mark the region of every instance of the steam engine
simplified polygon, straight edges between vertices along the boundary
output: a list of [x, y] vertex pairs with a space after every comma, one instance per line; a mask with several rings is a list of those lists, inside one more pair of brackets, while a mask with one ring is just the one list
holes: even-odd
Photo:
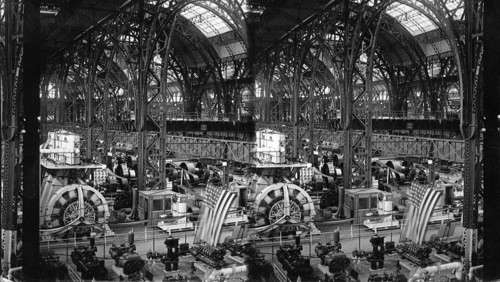
[[90, 279], [94, 278], [100, 280], [106, 280], [107, 278], [108, 271], [105, 267], [104, 260], [96, 257], [97, 248], [95, 245], [95, 238], [90, 238], [90, 246], [81, 246], [75, 247], [71, 255], [72, 262], [76, 265], [78, 271], [82, 273], [82, 279]]
[[296, 245], [286, 244], [280, 246], [276, 253], [278, 260], [282, 265], [284, 270], [286, 270], [288, 276], [292, 281], [296, 280], [298, 276], [302, 277], [307, 277], [313, 274], [313, 269], [310, 264], [310, 259], [301, 255], [302, 246], [300, 243], [300, 236], [296, 236]]
[[136, 247], [134, 243], [134, 234], [131, 232], [129, 232], [128, 240], [128, 247], [124, 244], [117, 246], [113, 243], [108, 252], [115, 261], [115, 266], [123, 268], [123, 274], [130, 276], [136, 276], [140, 270], [145, 266], [145, 262], [136, 251]]
[[315, 251], [317, 255], [321, 260], [321, 264], [327, 266], [330, 273], [333, 274], [332, 281], [338, 281], [345, 280], [345, 271], [350, 265], [350, 260], [341, 250], [342, 246], [340, 242], [339, 231], [338, 229], [334, 231], [334, 240], [333, 244], [329, 243], [324, 245], [320, 243], [316, 246]]

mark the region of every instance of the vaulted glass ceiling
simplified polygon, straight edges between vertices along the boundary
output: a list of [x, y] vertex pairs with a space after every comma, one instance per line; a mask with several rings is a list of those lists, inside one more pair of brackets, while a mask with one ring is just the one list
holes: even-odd
[[[414, 36], [415, 36], [437, 29], [436, 24], [429, 17], [413, 7], [399, 2], [395, 2], [387, 7], [386, 13], [398, 21]], [[446, 7], [450, 13], [450, 15], [454, 20], [458, 20], [462, 18], [463, 14], [463, 1], [449, 1], [446, 3]], [[416, 3], [410, 3], [418, 7], [422, 7], [422, 10], [426, 10], [422, 6], [422, 4], [417, 1], [413, 1]]]
[[[241, 58], [246, 56], [247, 45], [243, 41], [246, 30], [240, 30], [241, 24], [244, 20], [243, 9], [237, 9], [233, 8], [235, 3], [230, 3], [224, 0], [217, 1], [201, 1], [189, 4], [182, 8], [180, 15], [194, 25], [210, 42], [222, 61], [226, 61], [231, 60], [237, 57]], [[239, 4], [245, 6], [244, 1], [239, 2]]]
[[430, 19], [419, 11], [409, 6], [399, 3], [393, 3], [387, 8], [386, 12], [391, 16], [397, 20], [414, 36], [436, 29], [437, 27]]
[[[243, 45], [241, 39], [232, 38], [225, 35], [232, 32], [239, 33], [246, 31], [234, 30], [237, 25], [217, 1], [203, 1], [190, 4], [184, 7], [181, 12], [180, 15], [194, 24], [206, 38], [210, 39], [221, 59], [245, 53], [246, 49]], [[423, 5], [421, 1], [411, 0], [394, 2], [387, 8], [386, 13], [390, 16], [394, 18], [404, 26], [412, 36], [418, 36], [437, 29], [435, 16]], [[463, 1], [456, 1], [450, 0], [445, 4], [448, 11], [443, 12], [448, 16], [456, 20], [463, 19]], [[246, 6], [242, 0], [242, 8]], [[244, 16], [240, 13], [237, 17], [242, 17]], [[215, 40], [211, 39], [218, 38]]]
[[181, 15], [185, 18], [189, 20], [208, 38], [225, 33], [232, 29], [227, 22], [232, 22], [230, 18], [227, 14], [223, 15], [224, 19], [220, 16], [205, 8], [194, 4], [191, 4], [182, 10]]

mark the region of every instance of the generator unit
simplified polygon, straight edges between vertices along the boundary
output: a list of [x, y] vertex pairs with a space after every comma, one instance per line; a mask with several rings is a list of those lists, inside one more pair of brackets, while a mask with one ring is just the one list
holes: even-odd
[[83, 245], [75, 247], [70, 256], [71, 256], [72, 262], [77, 266], [77, 271], [82, 273], [82, 278], [86, 280], [90, 280], [94, 278], [97, 280], [107, 280], [108, 271], [105, 267], [104, 259], [97, 258], [96, 256], [97, 248], [95, 244], [95, 238], [90, 238], [90, 246], [85, 246]]
[[99, 169], [103, 169], [104, 164], [81, 162], [79, 153], [80, 143], [80, 136], [64, 131], [49, 132], [49, 139], [40, 147], [40, 162], [42, 170], [42, 182], [40, 192], [40, 231], [42, 241], [49, 241], [64, 238], [70, 231], [79, 235], [87, 235], [91, 232], [96, 232], [98, 236], [104, 235], [109, 236], [115, 235], [106, 223], [110, 214], [107, 201], [100, 191], [90, 185], [93, 172]]
[[300, 236], [296, 236], [296, 245], [284, 244], [280, 246], [276, 253], [278, 260], [282, 265], [284, 270], [287, 271], [287, 276], [294, 282], [299, 276], [303, 278], [311, 276], [313, 272], [313, 269], [310, 264], [310, 259], [306, 257], [301, 255], [302, 247], [300, 243]]
[[115, 266], [123, 269], [123, 274], [129, 276], [133, 276], [137, 275], [140, 270], [145, 266], [145, 262], [136, 251], [136, 247], [134, 243], [134, 233], [129, 231], [128, 238], [128, 245], [122, 244], [119, 246], [114, 245], [113, 243], [108, 252], [115, 261]]
[[321, 264], [327, 266], [331, 274], [339, 274], [344, 272], [350, 265], [350, 260], [345, 253], [341, 251], [342, 246], [340, 240], [339, 229], [335, 229], [333, 235], [333, 244], [331, 243], [322, 244], [320, 243], [315, 247], [315, 251], [317, 255], [321, 260]]

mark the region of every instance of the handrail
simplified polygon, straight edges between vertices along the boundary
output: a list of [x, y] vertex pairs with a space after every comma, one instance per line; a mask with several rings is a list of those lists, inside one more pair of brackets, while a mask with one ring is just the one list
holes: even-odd
[[68, 264], [67, 267], [68, 271], [68, 275], [70, 279], [70, 281], [77, 282], [82, 282], [84, 281], [80, 276], [76, 270]]
[[273, 262], [272, 264], [277, 278], [278, 278], [280, 282], [291, 282], [291, 281], [287, 276], [282, 269], [277, 266], [276, 263]]

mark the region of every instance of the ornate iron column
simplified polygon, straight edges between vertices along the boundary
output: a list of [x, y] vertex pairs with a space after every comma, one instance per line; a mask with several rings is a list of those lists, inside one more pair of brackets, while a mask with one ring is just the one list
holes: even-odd
[[[344, 154], [343, 159], [344, 163], [343, 184], [343, 189], [350, 189], [352, 185], [352, 159], [353, 155], [351, 146], [352, 140], [352, 114], [353, 108], [352, 104], [351, 81], [350, 79], [352, 70], [349, 69], [350, 61], [349, 63], [350, 52], [349, 52], [352, 47], [349, 43], [350, 39], [349, 35], [350, 33], [349, 0], [344, 0], [343, 3], [344, 31], [344, 56], [343, 67], [344, 65], [343, 74], [343, 91], [341, 99], [341, 125], [344, 132], [344, 148], [343, 152]], [[339, 207], [343, 207], [343, 195], [339, 195], [340, 202], [339, 203]], [[342, 213], [343, 208], [339, 208], [340, 213]]]
[[[146, 127], [147, 109], [147, 92], [146, 85], [147, 75], [144, 60], [144, 51], [143, 46], [144, 42], [144, 17], [145, 13], [144, 6], [144, 1], [138, 1], [138, 11], [137, 16], [139, 31], [137, 59], [138, 71], [136, 102], [136, 125], [138, 140], [138, 166], [137, 189], [140, 191], [145, 189], [147, 153]], [[138, 194], [134, 199], [134, 207], [138, 207]], [[134, 216], [138, 217], [138, 212], [133, 210]]]
[[464, 84], [462, 106], [462, 132], [464, 135], [465, 143], [464, 170], [463, 174], [464, 182], [464, 195], [463, 226], [465, 227], [464, 240], [465, 256], [463, 262], [465, 274], [471, 267], [477, 264], [477, 245], [478, 211], [479, 189], [481, 185], [480, 158], [480, 121], [481, 111], [480, 106], [482, 97], [478, 95], [479, 75], [481, 69], [483, 50], [479, 38], [479, 32], [481, 29], [482, 20], [479, 13], [481, 8], [479, 1], [475, 0], [465, 0], [465, 19], [466, 23], [464, 57]]
[[[345, 31], [344, 38], [344, 73], [341, 120], [344, 133], [344, 174], [343, 185], [344, 189], [365, 187], [371, 187], [371, 159], [372, 153], [371, 149], [372, 121], [373, 67], [377, 39], [381, 24], [381, 14], [384, 7], [371, 16], [366, 16], [364, 11], [369, 3], [363, 1], [355, 12], [357, 16], [355, 25], [351, 27], [350, 21], [354, 19], [349, 15], [352, 11], [349, 7], [349, 1], [344, 1], [344, 10]], [[364, 87], [355, 93], [354, 88], [355, 81], [362, 81]], [[356, 68], [361, 75], [360, 79], [355, 79]], [[358, 177], [357, 183], [353, 182], [354, 176]], [[365, 56], [366, 60], [360, 60], [361, 56]], [[359, 130], [355, 130], [355, 125], [359, 125]], [[364, 42], [369, 42], [365, 48]], [[370, 27], [375, 27], [373, 31]]]
[[1, 127], [2, 149], [2, 185], [1, 214], [2, 250], [3, 250], [2, 265], [2, 274], [6, 277], [8, 269], [11, 267], [11, 256], [15, 253], [16, 237], [17, 206], [16, 201], [18, 189], [20, 189], [19, 180], [20, 173], [17, 171], [19, 160], [18, 152], [19, 140], [19, 126], [18, 121], [20, 101], [21, 100], [19, 72], [21, 68], [22, 50], [22, 36], [19, 35], [23, 33], [21, 19], [22, 7], [20, 1], [10, 0], [6, 0], [4, 6], [5, 19], [4, 26], [5, 34], [1, 35], [6, 37], [3, 45], [0, 41], [0, 63], [2, 66], [0, 69], [0, 83], [2, 115]]
[[160, 172], [160, 188], [165, 190], [167, 186], [166, 179], [166, 160], [168, 151], [167, 136], [168, 131], [167, 129], [167, 125], [169, 117], [167, 111], [169, 105], [167, 83], [169, 60], [172, 43], [175, 30], [175, 26], [177, 23], [178, 14], [176, 14], [170, 27], [171, 28], [167, 40], [166, 38], [165, 49], [162, 59], [161, 73], [162, 81], [160, 87], [160, 92], [162, 96], [162, 102], [163, 108], [160, 125], [160, 152], [161, 156], [159, 168]]

